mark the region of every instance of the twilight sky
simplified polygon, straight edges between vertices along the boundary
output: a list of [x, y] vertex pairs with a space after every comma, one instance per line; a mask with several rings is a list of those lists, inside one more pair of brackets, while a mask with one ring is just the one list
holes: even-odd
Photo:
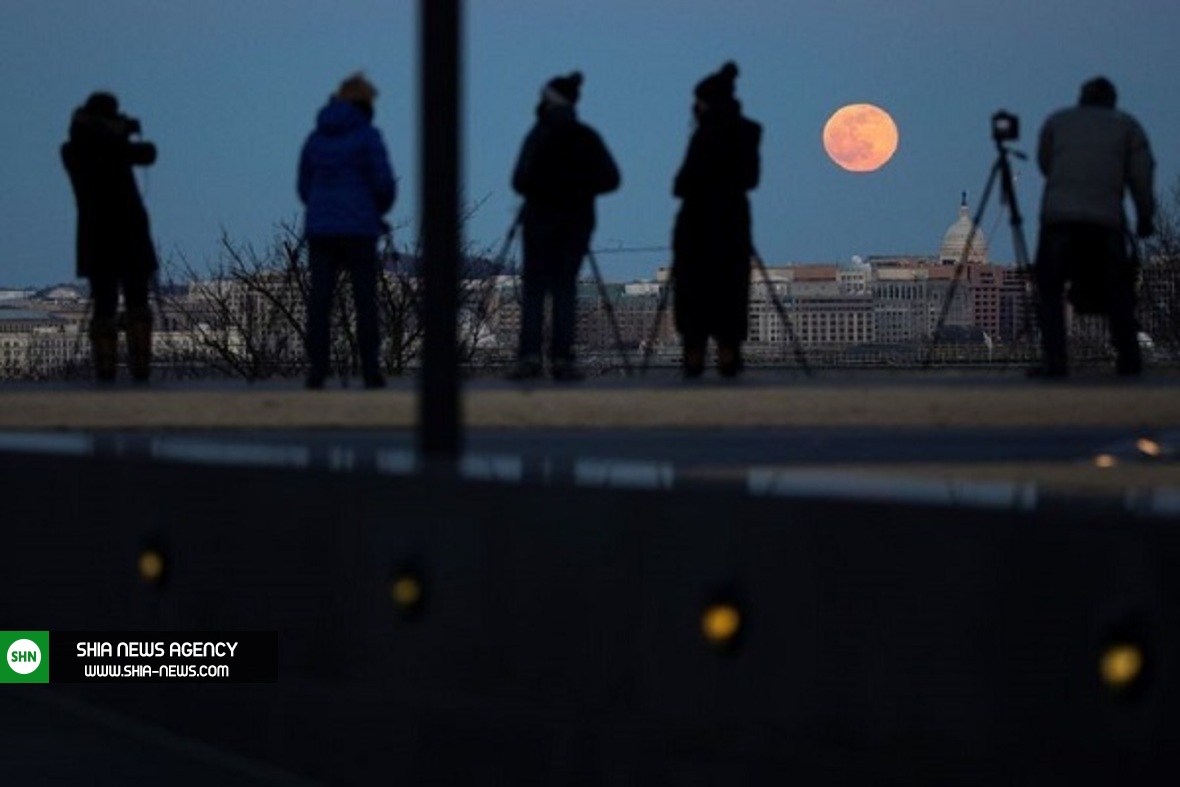
[[[469, 0], [465, 5], [465, 195], [479, 206], [466, 227], [472, 248], [496, 250], [518, 205], [508, 178], [543, 82], [575, 68], [586, 74], [579, 114], [602, 133], [624, 172], [622, 190], [599, 200], [599, 226], [593, 243], [607, 279], [649, 278], [668, 257], [665, 251], [626, 251], [667, 245], [676, 204], [669, 189], [689, 137], [691, 92], [696, 82], [731, 58], [739, 63], [738, 94], [748, 115], [764, 124], [762, 185], [753, 195], [755, 241], [767, 263], [848, 262], [854, 254], [936, 254], [945, 231], [957, 216], [960, 191], [967, 191], [973, 212], [996, 153], [988, 131], [992, 112], [1005, 107], [1023, 120], [1019, 148], [1031, 153], [1040, 122], [1055, 108], [1074, 103], [1082, 80], [1105, 73], [1120, 90], [1120, 106], [1141, 119], [1158, 159], [1157, 192], [1165, 197], [1180, 176], [1179, 3], [1154, 0]], [[376, 117], [402, 184], [392, 218], [407, 242], [418, 228], [418, 0], [193, 0], [4, 0], [0, 20], [0, 102], [0, 286], [38, 285], [73, 280], [74, 204], [58, 154], [72, 110], [94, 89], [112, 90], [160, 149], [160, 161], [139, 177], [163, 259], [184, 256], [198, 268], [215, 259], [221, 232], [261, 248], [271, 241], [276, 223], [300, 217], [294, 187], [296, 158], [316, 112], [344, 75], [362, 68], [381, 90]], [[877, 173], [851, 174], [833, 165], [822, 149], [821, 132], [832, 111], [858, 101], [887, 108], [900, 128], [899, 152]], [[1016, 162], [1027, 241], [1035, 246], [1041, 178], [1031, 163]], [[1014, 262], [1008, 220], [993, 195], [981, 226], [992, 242], [992, 261]]]

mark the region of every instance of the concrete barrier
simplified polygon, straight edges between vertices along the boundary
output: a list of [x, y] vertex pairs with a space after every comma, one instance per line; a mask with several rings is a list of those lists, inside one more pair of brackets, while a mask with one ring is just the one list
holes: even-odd
[[[0, 628], [63, 630], [278, 630], [279, 683], [241, 686], [186, 684], [12, 686], [8, 690], [59, 692], [297, 775], [329, 783], [681, 784], [810, 782], [829, 784], [1147, 783], [1156, 773], [1180, 773], [1178, 533], [1175, 519], [1065, 504], [1032, 510], [761, 496], [727, 486], [653, 490], [592, 488], [551, 478], [548, 484], [479, 482], [448, 475], [213, 465], [81, 452], [77, 455], [0, 454], [5, 512], [0, 560]], [[1137, 692], [1117, 691], [1100, 680], [1099, 660], [1114, 631], [1147, 657]], [[715, 648], [702, 635], [702, 612], [715, 600], [732, 605], [741, 616], [740, 636], [730, 648]], [[138, 576], [136, 558], [147, 543], [161, 549], [168, 581], [155, 587]], [[422, 605], [409, 615], [391, 599], [391, 581], [408, 572], [420, 583]]]

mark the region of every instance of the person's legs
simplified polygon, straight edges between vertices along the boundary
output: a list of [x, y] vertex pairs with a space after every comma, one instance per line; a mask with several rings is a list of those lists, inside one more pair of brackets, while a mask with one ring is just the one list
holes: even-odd
[[719, 373], [724, 377], [736, 377], [744, 368], [741, 346], [747, 335], [748, 327], [749, 280], [749, 255], [735, 255], [719, 273], [715, 283], [715, 314], [714, 327], [717, 346], [717, 365]]
[[552, 277], [553, 332], [550, 353], [554, 377], [572, 380], [580, 375], [576, 373], [573, 349], [576, 332], [577, 287], [578, 273], [588, 247], [589, 233], [582, 230], [568, 230], [555, 240], [554, 267]]
[[1072, 233], [1068, 227], [1057, 225], [1045, 225], [1041, 229], [1034, 271], [1037, 285], [1038, 307], [1038, 318], [1041, 334], [1042, 356], [1041, 372], [1048, 376], [1060, 377], [1068, 374], [1068, 361], [1064, 309], [1064, 292]]
[[721, 376], [730, 378], [738, 376], [744, 370], [744, 363], [741, 351], [741, 342], [733, 340], [727, 341], [718, 340], [717, 355], [717, 368]]
[[707, 337], [688, 334], [682, 334], [682, 341], [683, 350], [682, 369], [683, 375], [687, 378], [696, 378], [703, 375], [705, 366], [705, 357], [707, 342]]
[[673, 275], [673, 315], [676, 328], [681, 337], [683, 353], [682, 370], [685, 377], [690, 378], [700, 377], [704, 373], [706, 348], [709, 335], [710, 302], [708, 295], [708, 281], [698, 267], [688, 263], [686, 257], [677, 262]]
[[363, 377], [365, 386], [371, 388], [384, 387], [385, 381], [381, 371], [379, 352], [380, 348], [380, 328], [377, 304], [377, 285], [379, 273], [379, 264], [374, 243], [368, 238], [348, 239], [348, 264], [351, 276], [353, 295], [357, 324], [357, 338]]
[[321, 388], [328, 374], [330, 349], [330, 322], [336, 270], [335, 254], [337, 250], [333, 239], [321, 238], [311, 238], [309, 242], [310, 291], [308, 305], [307, 336], [307, 350], [309, 365], [307, 384], [308, 388]]
[[522, 231], [523, 259], [520, 333], [517, 365], [511, 376], [521, 379], [539, 376], [542, 372], [541, 354], [545, 296], [549, 288], [548, 279], [547, 256], [549, 252], [546, 233], [532, 222], [526, 222]]
[[682, 370], [686, 378], [698, 378], [704, 373], [706, 345], [711, 331], [713, 303], [710, 288], [709, 263], [714, 258], [707, 216], [700, 212], [690, 212], [690, 203], [683, 203], [673, 228], [672, 303], [674, 325], [681, 338], [683, 355]]
[[107, 274], [94, 274], [89, 278], [93, 311], [90, 328], [91, 349], [96, 379], [100, 382], [109, 382], [115, 380], [117, 368], [117, 351], [118, 335], [116, 317], [118, 302], [118, 277]]
[[152, 348], [152, 324], [153, 316], [149, 303], [149, 278], [141, 274], [133, 273], [122, 276], [121, 281], [127, 318], [126, 337], [130, 371], [133, 379], [138, 382], [148, 382], [151, 372]]
[[1125, 243], [1122, 231], [1108, 231], [1100, 241], [1107, 250], [1108, 285], [1110, 310], [1109, 317], [1109, 327], [1111, 342], [1117, 354], [1116, 368], [1119, 375], [1136, 376], [1142, 373], [1142, 353], [1138, 338], [1139, 326], [1135, 314], [1135, 273], [1127, 256]]

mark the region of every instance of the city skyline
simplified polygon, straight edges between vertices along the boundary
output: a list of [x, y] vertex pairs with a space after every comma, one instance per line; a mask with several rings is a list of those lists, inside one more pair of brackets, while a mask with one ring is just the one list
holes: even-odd
[[[601, 131], [623, 169], [623, 189], [600, 200], [595, 244], [608, 280], [640, 279], [668, 259], [667, 242], [676, 208], [669, 186], [687, 144], [692, 86], [730, 58], [739, 63], [738, 94], [748, 114], [765, 125], [762, 186], [752, 195], [755, 239], [762, 256], [770, 262], [848, 262], [858, 254], [936, 254], [940, 231], [953, 221], [963, 191], [974, 213], [995, 154], [989, 131], [990, 114], [1003, 107], [1022, 117], [1022, 136], [1015, 147], [1031, 154], [1039, 124], [1050, 111], [1074, 102], [1081, 80], [1103, 72], [1119, 86], [1120, 105], [1140, 119], [1156, 147], [1158, 192], [1164, 198], [1180, 171], [1180, 152], [1167, 142], [1180, 136], [1180, 109], [1170, 81], [1180, 61], [1169, 38], [1180, 20], [1180, 8], [1155, 3], [1051, 0], [1032, 7], [1009, 0], [978, 6], [914, 0], [891, 4], [846, 0], [799, 8], [771, 0], [604, 2], [473, 0], [465, 4], [465, 199], [476, 208], [465, 225], [473, 249], [498, 249], [519, 202], [508, 186], [509, 174], [543, 81], [576, 68], [586, 73], [580, 115]], [[403, 188], [392, 218], [404, 243], [416, 236], [419, 218], [417, 4], [349, 0], [311, 11], [268, 0], [242, 5], [215, 0], [197, 7], [116, 0], [99, 6], [72, 1], [9, 8], [0, 38], [0, 95], [21, 120], [0, 133], [6, 187], [0, 197], [0, 286], [72, 281], [74, 206], [57, 154], [72, 110], [94, 89], [113, 89], [160, 149], [160, 162], [139, 176], [162, 257], [184, 256], [200, 267], [213, 259], [223, 232], [241, 243], [265, 246], [279, 222], [299, 219], [293, 164], [316, 111], [344, 75], [363, 68], [379, 86], [376, 122], [387, 140]], [[898, 152], [878, 173], [856, 174], [840, 170], [822, 150], [822, 125], [840, 105], [861, 101], [879, 104], [893, 116], [901, 132]], [[1017, 162], [1017, 191], [1030, 247], [1035, 244], [1040, 178], [1032, 162]], [[1014, 262], [1006, 217], [993, 196], [982, 221], [996, 263]]]
[[[1012, 267], [990, 265], [983, 251], [962, 255], [970, 222], [963, 218], [949, 229], [939, 256], [872, 256], [854, 265], [810, 264], [751, 268], [747, 355], [753, 364], [782, 362], [788, 353], [819, 352], [824, 366], [917, 362], [920, 355], [937, 351], [941, 362], [1025, 363], [1031, 344], [1028, 279]], [[305, 267], [255, 268], [246, 265], [218, 279], [196, 279], [164, 289], [156, 300], [161, 328], [155, 336], [156, 354], [165, 367], [180, 375], [221, 375], [251, 379], [288, 376], [304, 365], [302, 310], [297, 306], [306, 290]], [[578, 353], [594, 366], [625, 359], [626, 347], [647, 359], [649, 351], [668, 362], [680, 349], [667, 304], [668, 270], [660, 269], [655, 280], [606, 284], [587, 279], [578, 289], [577, 341]], [[64, 284], [19, 298], [17, 291], [0, 292], [0, 377], [74, 375], [85, 363], [86, 343], [80, 340], [88, 311], [82, 287]], [[466, 282], [458, 321], [465, 366], [484, 369], [513, 358], [519, 332], [520, 307], [517, 275], [489, 275]], [[421, 292], [411, 269], [387, 268], [380, 305], [385, 325], [382, 357], [392, 373], [402, 375], [419, 361], [422, 322], [413, 317]], [[1165, 265], [1152, 265], [1144, 270], [1143, 343], [1148, 349], [1163, 348], [1156, 361], [1174, 361], [1177, 342], [1174, 318], [1175, 270]], [[1069, 334], [1080, 359], [1104, 359], [1105, 322], [1073, 314]], [[335, 352], [342, 364], [351, 353], [348, 338], [340, 338]], [[951, 260], [964, 256], [968, 259], [962, 271]]]

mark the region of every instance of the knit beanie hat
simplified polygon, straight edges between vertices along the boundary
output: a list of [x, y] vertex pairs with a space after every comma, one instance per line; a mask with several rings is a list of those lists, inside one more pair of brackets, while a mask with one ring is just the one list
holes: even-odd
[[580, 87], [584, 79], [580, 72], [574, 71], [567, 75], [553, 78], [542, 88], [542, 100], [550, 105], [559, 106], [572, 106], [578, 102], [580, 95]]
[[708, 76], [698, 83], [694, 92], [696, 98], [708, 105], [719, 105], [733, 100], [735, 87], [734, 82], [739, 73], [739, 69], [732, 60], [724, 64], [720, 70]]
[[372, 105], [378, 94], [377, 89], [361, 72], [357, 72], [347, 78], [342, 82], [335, 95], [338, 100], [356, 104], [363, 104]]
[[1082, 85], [1079, 103], [1088, 106], [1100, 106], [1112, 108], [1117, 104], [1117, 92], [1112, 82], [1104, 77], [1096, 77], [1086, 82]]
[[91, 114], [106, 117], [115, 118], [118, 114], [118, 102], [116, 97], [112, 94], [108, 92], [95, 92], [89, 96], [83, 107], [85, 111]]

